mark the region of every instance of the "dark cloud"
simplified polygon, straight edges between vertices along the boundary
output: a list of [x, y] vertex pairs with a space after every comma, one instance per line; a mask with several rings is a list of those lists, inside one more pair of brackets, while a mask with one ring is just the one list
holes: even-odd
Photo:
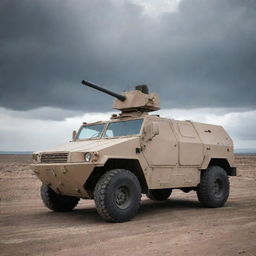
[[75, 1], [61, 0], [1, 0], [0, 5], [0, 106], [17, 110], [27, 110], [45, 106], [85, 111], [99, 111], [110, 109], [111, 98], [79, 84], [82, 79], [87, 79], [119, 92], [131, 88], [136, 84], [147, 83], [151, 90], [160, 93], [163, 107], [244, 107], [255, 108], [256, 82], [256, 1], [252, 0], [182, 0], [178, 12], [166, 13], [155, 19], [145, 15], [140, 7], [127, 1], [97, 0], [93, 1], [79, 0]]
[[[3, 115], [11, 117], [15, 119], [16, 118], [21, 118], [25, 120], [31, 119], [46, 120], [50, 121], [51, 120], [58, 121], [62, 121], [66, 119], [67, 118], [77, 116], [82, 116], [83, 112], [75, 110], [69, 110], [60, 108], [44, 107], [28, 110], [22, 111], [8, 110], [0, 107], [0, 113]], [[4, 118], [0, 114], [0, 119]]]

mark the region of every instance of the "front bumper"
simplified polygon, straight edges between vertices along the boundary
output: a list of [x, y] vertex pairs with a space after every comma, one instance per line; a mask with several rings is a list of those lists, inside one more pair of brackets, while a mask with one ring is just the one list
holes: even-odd
[[91, 198], [87, 192], [84, 188], [85, 183], [91, 174], [96, 165], [89, 163], [64, 163], [66, 164], [61, 163], [43, 164], [31, 164], [31, 167], [36, 175], [43, 183], [47, 185], [57, 193], [59, 194], [79, 197], [84, 198]]

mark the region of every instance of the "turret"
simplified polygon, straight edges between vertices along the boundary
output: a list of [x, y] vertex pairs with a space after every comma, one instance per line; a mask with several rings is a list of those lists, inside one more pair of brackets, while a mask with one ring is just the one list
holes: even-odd
[[158, 94], [156, 93], [149, 93], [148, 91], [148, 87], [145, 85], [139, 85], [135, 87], [135, 90], [129, 91], [122, 93], [122, 95], [103, 88], [97, 85], [87, 81], [82, 80], [82, 84], [83, 84], [87, 86], [103, 92], [112, 96], [116, 98], [113, 102], [113, 108], [116, 109], [121, 110], [123, 114], [124, 113], [131, 112], [148, 112], [155, 111], [160, 109], [160, 98]]

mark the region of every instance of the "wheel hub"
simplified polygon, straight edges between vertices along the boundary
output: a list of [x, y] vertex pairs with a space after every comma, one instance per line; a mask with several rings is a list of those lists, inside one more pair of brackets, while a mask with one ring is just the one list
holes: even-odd
[[220, 179], [216, 179], [214, 183], [214, 192], [215, 196], [219, 197], [220, 196], [222, 195], [223, 191], [223, 184]]
[[131, 200], [129, 191], [127, 187], [123, 186], [122, 186], [118, 188], [115, 193], [115, 202], [118, 208], [119, 207], [120, 209], [124, 209], [128, 207], [130, 203]]

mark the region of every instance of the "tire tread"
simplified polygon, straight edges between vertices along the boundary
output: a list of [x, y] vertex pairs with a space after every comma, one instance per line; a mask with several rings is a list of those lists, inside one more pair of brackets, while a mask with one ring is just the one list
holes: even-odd
[[[122, 173], [126, 173], [135, 177], [135, 181], [137, 178], [134, 174], [127, 170], [123, 169], [115, 169], [107, 172], [101, 176], [97, 183], [95, 187], [94, 193], [94, 197], [96, 208], [100, 216], [107, 221], [112, 222], [121, 222], [120, 220], [111, 215], [109, 211], [106, 206], [105, 199], [109, 185], [112, 179], [116, 176], [121, 174]], [[134, 214], [135, 215], [137, 211], [135, 211]]]
[[78, 203], [80, 199], [80, 198], [69, 196], [65, 196], [59, 195], [46, 185], [44, 184], [42, 184], [41, 189], [41, 197], [43, 202], [45, 206], [51, 210], [56, 212], [71, 211]]
[[[225, 203], [229, 194], [229, 179], [227, 174], [225, 170], [222, 168], [218, 166], [211, 166], [206, 170], [201, 173], [201, 180], [199, 186], [199, 187], [197, 190], [197, 195], [200, 202], [204, 207], [214, 208], [223, 206]], [[209, 192], [209, 181], [213, 178], [211, 177], [217, 173], [222, 173], [226, 179], [227, 183], [227, 191], [225, 191], [227, 194], [226, 198], [223, 201], [223, 203], [217, 203], [212, 200], [211, 195]]]

